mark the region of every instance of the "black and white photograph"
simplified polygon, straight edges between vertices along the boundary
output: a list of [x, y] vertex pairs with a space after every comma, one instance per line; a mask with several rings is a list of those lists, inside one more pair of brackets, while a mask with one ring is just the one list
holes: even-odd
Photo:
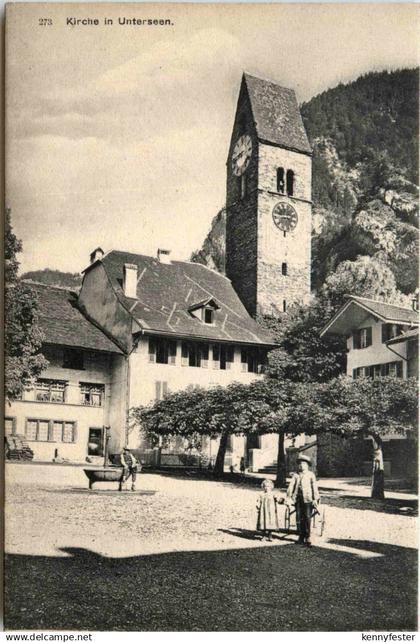
[[4, 631], [75, 632], [74, 640], [128, 632], [278, 632], [284, 640], [300, 631], [303, 640], [319, 633], [368, 633], [399, 634], [398, 640], [414, 640], [417, 631], [418, 341], [419, 6], [414, 3], [293, 3], [9, 3], [5, 8], [5, 192]]

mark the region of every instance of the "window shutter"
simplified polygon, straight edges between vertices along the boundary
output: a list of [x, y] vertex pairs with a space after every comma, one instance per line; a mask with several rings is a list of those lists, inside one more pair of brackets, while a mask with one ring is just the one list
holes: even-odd
[[382, 343], [385, 343], [388, 339], [389, 338], [388, 333], [388, 325], [386, 324], [382, 324]]
[[402, 378], [403, 376], [403, 365], [402, 361], [400, 361], [396, 363], [396, 375], [398, 378]]
[[368, 327], [367, 329], [366, 327], [366, 347], [368, 347], [372, 345], [372, 327]]
[[77, 442], [78, 436], [77, 424], [78, 423], [74, 422], [73, 427], [73, 441], [74, 443]]
[[359, 331], [355, 331], [354, 333], [353, 331], [353, 349], [360, 349], [360, 333]]
[[213, 367], [213, 369], [220, 369], [220, 348], [218, 344], [214, 344], [212, 347]]
[[182, 350], [181, 365], [184, 366], [188, 366], [189, 362], [189, 353], [188, 346], [186, 343], [182, 343]]
[[149, 362], [154, 363], [155, 363], [156, 359], [156, 344], [154, 339], [153, 338], [149, 338], [149, 345], [148, 349], [149, 353]]
[[176, 357], [177, 345], [175, 341], [169, 341], [169, 362], [172, 366], [176, 364]]
[[155, 384], [155, 398], [156, 400], [160, 400], [161, 396], [161, 383], [160, 381], [156, 381]]
[[168, 387], [168, 383], [166, 382], [162, 382], [162, 397], [165, 398], [169, 393]]

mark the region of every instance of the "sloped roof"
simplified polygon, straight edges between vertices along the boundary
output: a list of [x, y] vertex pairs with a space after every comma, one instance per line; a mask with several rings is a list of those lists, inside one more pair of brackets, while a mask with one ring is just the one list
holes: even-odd
[[368, 316], [372, 315], [386, 323], [394, 323], [412, 325], [418, 325], [418, 313], [412, 309], [353, 295], [346, 295], [347, 300], [327, 324], [325, 325], [320, 334], [322, 336], [327, 333], [342, 334], [347, 334], [360, 325]]
[[411, 308], [407, 308], [391, 304], [362, 297], [355, 296], [348, 296], [348, 299], [356, 301], [363, 305], [379, 317], [388, 322], [411, 323], [418, 324], [419, 318], [418, 313]]
[[[157, 258], [113, 250], [106, 254], [101, 261], [105, 269], [111, 284], [123, 305], [128, 309], [146, 333], [168, 334], [221, 341], [257, 344], [274, 345], [274, 340], [270, 333], [262, 328], [250, 317], [233, 288], [230, 280], [218, 273], [200, 264], [181, 261], [175, 261], [168, 263], [159, 262]], [[194, 303], [214, 299], [219, 307], [215, 312], [213, 325], [203, 323], [188, 310]], [[137, 265], [137, 300], [125, 297], [123, 290], [123, 266], [127, 263]]]
[[294, 149], [311, 155], [312, 152], [303, 123], [295, 93], [292, 89], [285, 88], [270, 81], [255, 77], [245, 73], [243, 78], [247, 88], [258, 136], [261, 139], [281, 146]]
[[77, 308], [77, 294], [73, 291], [58, 287], [27, 282], [26, 284], [34, 290], [37, 296], [39, 305], [39, 325], [45, 336], [45, 343], [117, 353], [123, 354], [121, 350], [99, 329], [88, 320]]
[[419, 335], [419, 329], [417, 328], [413, 328], [387, 341], [387, 345], [401, 343], [410, 340], [418, 339]]

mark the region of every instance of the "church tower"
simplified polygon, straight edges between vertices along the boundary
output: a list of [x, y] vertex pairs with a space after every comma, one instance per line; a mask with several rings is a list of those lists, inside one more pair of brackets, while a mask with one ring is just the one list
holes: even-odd
[[242, 80], [227, 163], [226, 232], [226, 273], [250, 315], [264, 314], [279, 316], [294, 302], [308, 300], [310, 293], [311, 237], [311, 174], [312, 152], [305, 131], [294, 91], [244, 73]]

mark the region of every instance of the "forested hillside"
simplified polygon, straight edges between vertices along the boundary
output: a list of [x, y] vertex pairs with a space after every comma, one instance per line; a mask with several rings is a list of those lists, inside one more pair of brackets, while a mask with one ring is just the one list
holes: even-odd
[[[392, 72], [370, 73], [346, 85], [340, 85], [317, 96], [301, 107], [304, 121], [313, 149], [313, 223], [312, 288], [317, 291], [322, 287], [327, 278], [350, 270], [359, 271], [362, 264], [366, 269], [381, 275], [388, 285], [386, 292], [393, 291], [393, 280], [397, 291], [407, 295], [417, 288], [418, 245], [418, 70], [401, 70]], [[220, 269], [224, 262], [224, 210], [215, 217], [211, 229], [201, 249], [191, 258]], [[381, 298], [381, 290], [375, 294]]]
[[81, 275], [77, 273], [61, 272], [62, 271], [45, 268], [46, 269], [32, 271], [24, 273], [21, 278], [25, 280], [49, 285], [62, 287], [75, 290], [79, 289], [82, 281]]

